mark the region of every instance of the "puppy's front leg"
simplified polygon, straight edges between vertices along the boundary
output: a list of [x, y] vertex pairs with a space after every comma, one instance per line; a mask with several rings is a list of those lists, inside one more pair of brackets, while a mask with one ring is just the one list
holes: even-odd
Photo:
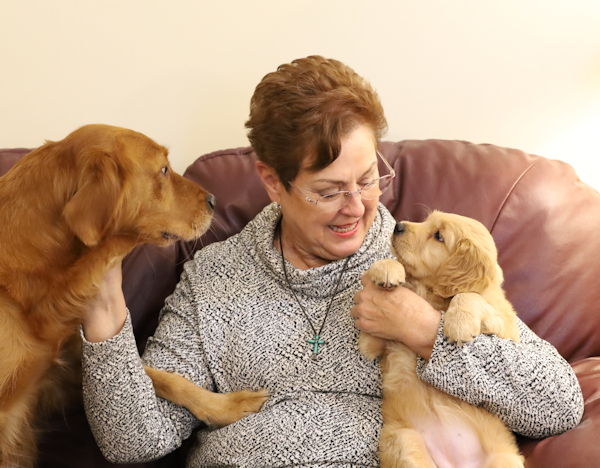
[[[388, 259], [376, 261], [363, 275], [383, 288], [390, 289], [398, 286], [404, 284], [405, 278], [405, 271], [403, 265], [394, 260]], [[374, 359], [383, 355], [386, 347], [386, 340], [366, 334], [362, 331], [357, 342], [361, 353], [370, 359]]]
[[492, 328], [502, 327], [502, 323], [495, 309], [484, 300], [479, 293], [460, 293], [453, 297], [447, 310], [444, 316], [444, 334], [450, 342], [456, 342], [460, 345], [465, 342], [471, 342], [473, 338], [484, 332], [484, 316], [486, 319], [486, 324]]
[[152, 380], [157, 395], [187, 409], [199, 419], [211, 426], [221, 427], [235, 422], [247, 415], [259, 411], [262, 405], [268, 398], [268, 394], [264, 388], [256, 392], [245, 390], [228, 393], [215, 393], [198, 386], [181, 376], [168, 372], [158, 370], [145, 366], [145, 370]]

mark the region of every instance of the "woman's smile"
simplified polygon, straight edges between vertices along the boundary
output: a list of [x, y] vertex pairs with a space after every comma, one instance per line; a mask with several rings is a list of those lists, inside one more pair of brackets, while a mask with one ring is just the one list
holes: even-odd
[[342, 225], [329, 225], [330, 230], [336, 235], [342, 237], [349, 237], [353, 235], [359, 230], [360, 219], [355, 222], [350, 224]]

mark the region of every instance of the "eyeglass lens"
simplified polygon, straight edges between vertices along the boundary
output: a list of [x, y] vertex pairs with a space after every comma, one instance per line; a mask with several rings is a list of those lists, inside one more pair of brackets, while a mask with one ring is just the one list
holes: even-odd
[[386, 175], [381, 177], [359, 191], [354, 193], [345, 191], [330, 195], [321, 197], [317, 200], [317, 207], [327, 211], [336, 211], [342, 208], [349, 203], [351, 197], [360, 194], [361, 197], [366, 200], [371, 200], [376, 198], [385, 192], [390, 187], [393, 176], [389, 175]]

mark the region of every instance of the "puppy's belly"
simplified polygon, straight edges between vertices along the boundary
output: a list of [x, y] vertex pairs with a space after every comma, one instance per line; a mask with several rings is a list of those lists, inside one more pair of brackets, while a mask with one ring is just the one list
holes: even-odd
[[487, 458], [476, 433], [470, 428], [465, 425], [447, 423], [443, 423], [437, 419], [426, 423], [420, 423], [417, 429], [422, 435], [429, 453], [437, 468], [481, 468]]

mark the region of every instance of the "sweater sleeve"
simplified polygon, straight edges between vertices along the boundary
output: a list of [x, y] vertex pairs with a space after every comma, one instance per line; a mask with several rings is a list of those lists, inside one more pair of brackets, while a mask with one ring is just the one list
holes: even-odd
[[[127, 321], [119, 334], [109, 340], [98, 343], [87, 342], [82, 332], [83, 348], [83, 390], [85, 410], [91, 428], [99, 447], [106, 458], [113, 463], [141, 462], [159, 458], [175, 450], [192, 432], [201, 423], [185, 409], [156, 396], [150, 379], [143, 369], [143, 363], [138, 353], [131, 323], [131, 318], [128, 313]], [[185, 344], [180, 340], [167, 340], [164, 334], [173, 332], [175, 337], [195, 335], [188, 317], [193, 306], [185, 301], [190, 288], [183, 276], [175, 292], [177, 307], [172, 307], [173, 299], [169, 298], [171, 306], [167, 305], [161, 314], [167, 318], [162, 320], [153, 339], [153, 346], [155, 351], [152, 355], [153, 359], [145, 363], [152, 367], [165, 368], [185, 376], [188, 351], [180, 359], [172, 358], [178, 355], [176, 348]], [[156, 352], [156, 348], [163, 348], [163, 358]]]
[[490, 335], [480, 335], [471, 342], [460, 346], [447, 340], [443, 335], [443, 318], [429, 362], [418, 356], [417, 374], [424, 381], [445, 392], [476, 406], [480, 406], [501, 418], [511, 431], [533, 438], [541, 438], [562, 433], [576, 426], [580, 422], [583, 412], [583, 398], [578, 381], [572, 369], [552, 345], [536, 336], [521, 320], [517, 319], [521, 339], [520, 343]]

